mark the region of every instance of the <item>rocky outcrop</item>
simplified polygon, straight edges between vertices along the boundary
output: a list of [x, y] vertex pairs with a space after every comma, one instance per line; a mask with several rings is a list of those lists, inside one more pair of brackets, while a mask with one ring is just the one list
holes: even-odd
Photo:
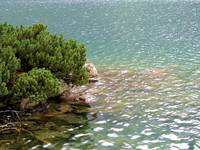
[[86, 97], [81, 94], [82, 93], [77, 93], [67, 90], [66, 90], [60, 95], [60, 99], [63, 103], [64, 102], [68, 104], [79, 105], [89, 106], [89, 103], [87, 103]]
[[89, 63], [85, 64], [85, 67], [88, 72], [90, 77], [93, 78], [98, 76], [98, 73], [96, 68], [92, 63]]
[[[88, 93], [86, 93], [87, 89], [80, 91], [76, 88], [70, 89], [68, 85], [66, 84], [64, 80], [60, 80], [61, 84], [59, 95], [60, 96], [55, 97], [55, 99], [60, 99], [60, 101], [65, 103], [68, 104], [84, 106], [91, 106], [89, 105], [95, 101], [95, 97]], [[24, 110], [23, 111], [35, 109], [37, 107], [41, 107], [42, 104], [37, 102], [32, 101], [28, 98], [23, 98], [20, 103], [20, 110]], [[96, 68], [93, 64], [89, 63], [84, 65], [86, 66], [85, 67], [88, 72], [89, 76], [89, 81], [92, 82], [96, 82], [99, 80], [98, 77], [98, 73]]]
[[86, 65], [85, 63], [85, 67], [88, 72], [89, 76], [89, 81], [92, 82], [97, 82], [98, 80], [97, 76], [98, 78], [98, 72], [95, 66], [91, 63], [87, 63]]

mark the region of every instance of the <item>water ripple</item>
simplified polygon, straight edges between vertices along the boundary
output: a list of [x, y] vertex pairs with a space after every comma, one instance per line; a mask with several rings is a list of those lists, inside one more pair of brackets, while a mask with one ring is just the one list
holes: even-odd
[[6, 21], [15, 24], [31, 24], [40, 21], [47, 23], [51, 32], [62, 33], [67, 37], [73, 37], [87, 44], [88, 50], [88, 61], [94, 62], [98, 68], [100, 76], [100, 82], [91, 85], [86, 93], [90, 95], [93, 101], [91, 105], [95, 113], [86, 115], [68, 114], [64, 114], [55, 118], [48, 118], [43, 121], [37, 121], [37, 125], [35, 125], [33, 119], [28, 122], [33, 124], [34, 129], [32, 129], [34, 137], [28, 134], [21, 134], [21, 140], [16, 142], [15, 135], [11, 137], [1, 137], [0, 144], [8, 145], [9, 149], [19, 149], [22, 147], [25, 149], [41, 149], [54, 147], [54, 149], [139, 149], [200, 149], [200, 100], [200, 68], [199, 70], [200, 59], [199, 12], [200, 14], [199, 1], [187, 1], [169, 0], [165, 1], [157, 0], [145, 0], [141, 1], [135, 0], [96, 0], [33, 0], [0, 0], [0, 17], [2, 21]]

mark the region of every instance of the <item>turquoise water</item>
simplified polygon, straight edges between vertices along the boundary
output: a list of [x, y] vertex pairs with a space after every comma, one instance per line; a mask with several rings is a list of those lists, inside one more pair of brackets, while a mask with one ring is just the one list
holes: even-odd
[[37, 22], [43, 22], [49, 25], [50, 30], [54, 32], [63, 34], [67, 37], [73, 37], [87, 44], [88, 48], [88, 58], [97, 64], [107, 66], [116, 66], [132, 68], [161, 67], [172, 67], [178, 65], [182, 67], [188, 67], [197, 68], [200, 62], [199, 58], [200, 54], [198, 50], [200, 46], [199, 44], [200, 36], [199, 37], [200, 10], [198, 1], [142, 1], [120, 0], [108, 1], [101, 0], [97, 1], [91, 0], [77, 0], [73, 1], [69, 0], [29, 0], [28, 2], [25, 0], [9, 0], [5, 1], [1, 0], [0, 11], [0, 20], [15, 24], [31, 24]]
[[[20, 135], [17, 141], [11, 137], [2, 141], [9, 148], [26, 146], [26, 149], [45, 149], [49, 148], [56, 149], [135, 149], [200, 149], [200, 79], [200, 1], [188, 1], [174, 0], [172, 1], [152, 0], [135, 1], [127, 0], [30, 0], [0, 0], [0, 20], [16, 25], [23, 24], [31, 24], [37, 22], [42, 22], [47, 24], [52, 32], [64, 34], [66, 38], [71, 37], [75, 38], [88, 45], [88, 61], [95, 63], [100, 73], [100, 82], [87, 91], [98, 101], [92, 105], [92, 109], [97, 110], [98, 114], [94, 117], [89, 113], [84, 116], [80, 115], [71, 116], [79, 118], [82, 122], [70, 124], [66, 121], [70, 114], [62, 115], [56, 118], [46, 119], [45, 122], [36, 122], [42, 126], [36, 131], [32, 131], [34, 135], [39, 135], [41, 140], [41, 133], [45, 129], [46, 133], [42, 140], [38, 141], [28, 134]], [[53, 129], [49, 129], [49, 126], [53, 126]]]

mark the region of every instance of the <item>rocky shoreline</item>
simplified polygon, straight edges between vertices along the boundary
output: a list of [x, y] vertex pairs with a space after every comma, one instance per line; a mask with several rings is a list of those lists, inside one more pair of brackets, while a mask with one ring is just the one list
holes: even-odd
[[[11, 104], [9, 108], [8, 107], [4, 102], [7, 100], [5, 98], [4, 101], [0, 102], [0, 107], [2, 111], [2, 113], [7, 114], [9, 114], [15, 111], [21, 114], [25, 114], [39, 112], [43, 112], [48, 111], [49, 107], [53, 104], [62, 105], [75, 105], [77, 110], [78, 109], [80, 109], [76, 106], [79, 106], [90, 107], [90, 103], [94, 102], [95, 101], [92, 97], [91, 95], [85, 94], [85, 92], [87, 89], [87, 88], [83, 90], [79, 90], [80, 88], [81, 87], [77, 86], [70, 88], [69, 87], [65, 81], [61, 81], [61, 84], [60, 93], [58, 96], [49, 98], [46, 103], [41, 103], [38, 105], [34, 105], [34, 103], [29, 103], [29, 99], [22, 99], [21, 101], [19, 110], [13, 110]], [[86, 66], [85, 67], [88, 72], [89, 78], [89, 84], [96, 82], [98, 82], [98, 73], [96, 68], [93, 64], [89, 63], [84, 65]], [[61, 107], [65, 108], [62, 106], [61, 106]], [[70, 110], [65, 110], [68, 111]], [[1, 114], [1, 110], [0, 112]]]
[[21, 101], [19, 110], [12, 109], [12, 105], [9, 109], [7, 105], [0, 103], [1, 110], [0, 113], [1, 116], [0, 121], [0, 133], [3, 134], [7, 134], [12, 132], [16, 132], [17, 130], [21, 128], [19, 125], [21, 121], [25, 116], [25, 118], [29, 116], [35, 117], [39, 116], [39, 118], [43, 116], [44, 117], [53, 117], [67, 113], [83, 114], [91, 112], [90, 105], [91, 103], [95, 102], [95, 100], [93, 96], [85, 92], [88, 90], [88, 86], [89, 85], [93, 83], [98, 81], [98, 74], [97, 70], [94, 65], [90, 63], [85, 65], [89, 75], [89, 81], [88, 85], [82, 88], [80, 86], [76, 86], [71, 88], [63, 81], [61, 81], [61, 88], [60, 93], [58, 96], [49, 98], [46, 103], [41, 103], [38, 105], [36, 105], [29, 103], [29, 99], [22, 99]]

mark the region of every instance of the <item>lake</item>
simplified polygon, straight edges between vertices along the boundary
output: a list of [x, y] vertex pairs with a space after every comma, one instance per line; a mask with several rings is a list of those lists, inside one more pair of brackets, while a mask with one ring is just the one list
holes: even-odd
[[56, 149], [69, 150], [82, 149], [96, 149], [100, 150], [109, 149], [117, 150], [124, 149], [133, 149], [144, 150], [153, 149], [157, 150], [170, 149], [200, 149], [200, 39], [200, 1], [184, 0], [75, 0], [0, 0], [0, 21], [16, 25], [29, 25], [38, 22], [46, 23], [51, 31], [55, 33], [62, 34], [67, 38], [75, 38], [87, 45], [87, 56], [88, 62], [94, 63], [99, 71], [100, 81], [92, 86], [88, 91], [96, 101], [91, 107], [92, 111], [96, 111], [98, 113], [75, 114], [67, 113], [51, 117], [42, 116], [31, 118], [27, 118], [26, 123], [33, 125], [29, 132], [22, 132], [21, 134], [1, 136], [0, 145], [6, 149], [50, 149]]

